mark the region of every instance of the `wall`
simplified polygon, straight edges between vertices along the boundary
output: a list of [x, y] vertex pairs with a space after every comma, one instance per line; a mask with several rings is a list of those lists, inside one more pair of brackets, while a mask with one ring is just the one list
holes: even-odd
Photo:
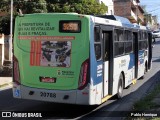
[[115, 1], [114, 4], [114, 14], [120, 16], [126, 17], [131, 16], [131, 3], [129, 0], [128, 2], [124, 1]]
[[0, 34], [0, 67], [3, 66], [4, 58], [4, 34]]

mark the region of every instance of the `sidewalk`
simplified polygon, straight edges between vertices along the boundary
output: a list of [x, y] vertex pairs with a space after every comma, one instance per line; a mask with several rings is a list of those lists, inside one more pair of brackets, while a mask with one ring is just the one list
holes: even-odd
[[1, 86], [12, 83], [12, 77], [0, 77], [0, 86]]

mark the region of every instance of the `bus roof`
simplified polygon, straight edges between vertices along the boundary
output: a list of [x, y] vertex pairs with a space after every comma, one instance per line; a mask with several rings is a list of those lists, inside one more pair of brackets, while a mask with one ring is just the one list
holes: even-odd
[[[126, 18], [120, 16], [112, 15], [99, 15], [94, 18], [96, 18], [95, 22], [97, 23], [106, 24], [117, 26], [119, 26], [123, 27], [136, 29], [147, 30], [147, 27], [145, 26], [141, 26], [137, 24], [133, 24]], [[103, 19], [100, 19], [101, 18]]]
[[70, 12], [72, 13], [40, 13], [26, 14], [22, 16], [26, 16], [41, 15], [70, 15], [82, 17], [88, 17], [86, 18], [90, 17], [94, 23], [109, 25], [117, 26], [122, 27], [130, 28], [133, 29], [131, 28], [135, 29], [148, 30], [146, 26], [141, 26], [137, 24], [134, 24], [130, 23], [130, 21], [126, 18], [120, 16], [110, 15], [99, 15], [95, 16], [91, 15], [77, 14], [79, 13]]

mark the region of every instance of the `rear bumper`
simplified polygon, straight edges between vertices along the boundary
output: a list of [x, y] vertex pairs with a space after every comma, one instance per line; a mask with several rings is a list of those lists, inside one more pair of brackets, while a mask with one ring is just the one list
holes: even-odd
[[153, 38], [160, 38], [160, 35], [153, 35]]
[[36, 100], [52, 102], [57, 103], [61, 103], [74, 104], [87, 105], [91, 104], [89, 102], [89, 93], [88, 95], [84, 95], [82, 94], [84, 90], [80, 91], [82, 90], [64, 90], [66, 91], [60, 90], [54, 90], [34, 88], [29, 87], [22, 85], [14, 85], [13, 90], [13, 97], [16, 98], [25, 99]]
[[17, 98], [28, 99], [35, 100], [46, 101], [50, 102], [63, 103], [76, 104], [76, 102], [77, 90], [70, 90], [66, 91], [58, 90], [53, 90], [41, 89], [28, 87], [21, 85], [14, 87], [13, 90], [13, 97]]

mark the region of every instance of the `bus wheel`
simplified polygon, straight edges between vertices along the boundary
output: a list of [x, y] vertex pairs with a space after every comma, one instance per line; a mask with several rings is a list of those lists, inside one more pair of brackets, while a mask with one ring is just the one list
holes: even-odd
[[144, 74], [146, 74], [148, 70], [147, 61], [145, 64], [145, 69], [144, 67], [145, 71], [144, 69]]
[[122, 98], [123, 94], [123, 75], [121, 74], [119, 79], [118, 88], [117, 96], [118, 100], [120, 98]]
[[140, 79], [144, 79], [145, 77], [145, 75], [147, 71], [146, 65], [145, 64], [144, 72], [143, 76], [140, 77]]

